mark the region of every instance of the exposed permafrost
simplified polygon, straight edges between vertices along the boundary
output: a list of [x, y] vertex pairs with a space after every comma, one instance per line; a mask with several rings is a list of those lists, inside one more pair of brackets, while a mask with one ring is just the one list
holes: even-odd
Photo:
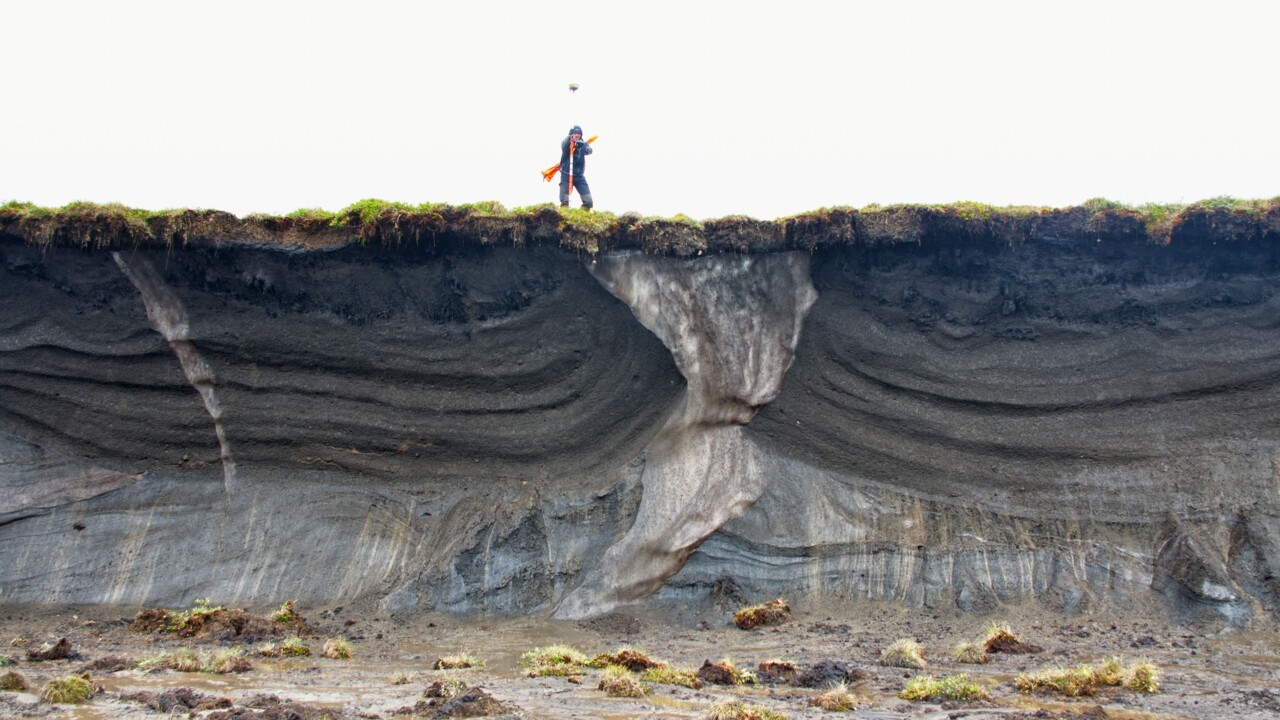
[[222, 410], [215, 391], [215, 376], [211, 368], [189, 340], [189, 320], [185, 308], [175, 294], [168, 288], [155, 270], [145, 259], [137, 258], [128, 261], [117, 251], [112, 251], [112, 258], [140, 293], [151, 325], [171, 346], [189, 383], [198, 391], [206, 409], [213, 420], [224, 472], [224, 491], [229, 494], [233, 491], [236, 478], [236, 466], [222, 420]]
[[646, 598], [682, 567], [695, 548], [728, 521], [739, 516], [761, 496], [765, 484], [758, 451], [742, 430], [759, 409], [774, 399], [792, 362], [805, 316], [818, 297], [810, 277], [808, 252], [758, 255], [718, 255], [692, 260], [625, 253], [604, 256], [590, 269], [605, 288], [629, 305], [636, 317], [669, 348], [688, 385], [683, 400], [646, 449], [642, 500], [633, 526], [606, 553], [585, 581], [562, 601], [554, 614], [563, 618], [580, 618], [606, 613], [619, 606]]

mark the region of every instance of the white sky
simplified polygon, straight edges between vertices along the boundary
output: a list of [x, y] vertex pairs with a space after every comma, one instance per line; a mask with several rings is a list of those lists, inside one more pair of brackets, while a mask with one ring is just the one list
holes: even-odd
[[0, 106], [0, 197], [54, 205], [83, 199], [149, 208], [198, 207], [281, 213], [305, 206], [335, 209], [367, 196], [409, 202], [498, 200], [509, 207], [556, 200], [538, 172], [558, 160], [559, 142], [574, 122], [600, 137], [586, 171], [599, 209], [709, 218], [738, 212], [766, 219], [827, 205], [972, 200], [1001, 204], [1070, 205], [1097, 195], [1132, 202], [1280, 196], [1280, 2], [997, 1], [761, 2], [388, 2], [234, 2], [6, 0], [0, 6], [0, 61], [9, 87]]

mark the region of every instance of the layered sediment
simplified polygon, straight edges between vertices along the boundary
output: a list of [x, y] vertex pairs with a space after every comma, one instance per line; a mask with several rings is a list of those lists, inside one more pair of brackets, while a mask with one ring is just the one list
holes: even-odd
[[189, 212], [145, 221], [0, 215], [0, 563], [0, 600], [11, 602], [258, 603], [376, 598], [395, 611], [414, 607], [503, 614], [548, 611], [580, 618], [635, 602], [690, 603], [734, 593], [752, 601], [781, 594], [798, 603], [863, 597], [983, 613], [1035, 600], [1072, 612], [1152, 596], [1179, 614], [1210, 610], [1240, 623], [1274, 614], [1280, 585], [1280, 298], [1280, 214], [1193, 208], [1155, 232], [1123, 210], [1071, 210], [979, 218], [917, 207], [864, 211], [829, 211], [773, 223], [731, 217], [701, 225], [623, 217], [595, 230], [565, 224], [552, 209], [499, 217], [457, 211], [351, 218], [348, 224]]

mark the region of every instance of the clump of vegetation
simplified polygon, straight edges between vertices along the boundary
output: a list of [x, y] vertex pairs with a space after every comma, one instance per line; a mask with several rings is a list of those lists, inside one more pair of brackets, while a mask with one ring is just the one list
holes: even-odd
[[600, 251], [599, 239], [618, 219], [611, 213], [600, 213], [594, 210], [583, 210], [579, 208], [562, 208], [558, 210], [561, 217], [558, 230], [562, 232], [573, 231], [582, 236], [569, 244], [578, 249], [587, 251], [594, 255]]
[[1037, 672], [1020, 674], [1015, 679], [1015, 687], [1024, 693], [1043, 692], [1056, 692], [1069, 697], [1090, 696], [1095, 694], [1099, 686], [1098, 678], [1091, 667], [1087, 665], [1081, 665], [1073, 668], [1059, 668], [1043, 670]]
[[969, 701], [987, 698], [989, 694], [984, 687], [971, 681], [967, 674], [959, 674], [936, 679], [929, 675], [913, 677], [899, 694], [900, 698], [910, 701], [927, 701], [960, 700]]
[[609, 665], [603, 671], [598, 689], [613, 697], [643, 697], [646, 693], [644, 687], [632, 672], [622, 665]]
[[735, 685], [754, 684], [758, 681], [752, 672], [738, 668], [731, 658], [726, 657], [718, 663], [713, 663], [709, 660], [704, 661], [704, 665], [697, 671], [697, 677], [705, 682], [720, 685]]
[[25, 691], [28, 687], [26, 680], [22, 675], [14, 671], [8, 671], [0, 676], [0, 691], [17, 692]]
[[337, 217], [337, 213], [318, 208], [300, 208], [289, 213], [284, 216], [289, 219], [296, 220], [330, 223]]
[[994, 206], [984, 203], [969, 201], [957, 201], [957, 202], [928, 206], [938, 211], [955, 216], [967, 221], [984, 220], [989, 220], [1001, 217], [1008, 218], [1024, 217], [1044, 214], [1050, 209], [1040, 206]]
[[526, 669], [526, 674], [531, 677], [542, 676], [566, 676], [581, 673], [590, 660], [586, 655], [574, 648], [562, 645], [554, 645], [535, 649], [523, 654], [519, 664]]
[[204, 624], [207, 619], [225, 608], [221, 606], [213, 606], [208, 598], [196, 599], [192, 608], [186, 611], [170, 612], [166, 619], [166, 631], [180, 634], [187, 631], [196, 629]]
[[410, 676], [406, 673], [402, 671], [397, 674], [390, 679], [390, 684], [394, 686], [410, 684], [411, 680]]
[[1118, 210], [1125, 207], [1122, 203], [1101, 197], [1089, 198], [1079, 206], [1093, 213], [1096, 213], [1113, 210]]
[[28, 648], [33, 643], [28, 638], [21, 636], [13, 638], [8, 645], [13, 648]]
[[40, 691], [39, 695], [44, 701], [54, 704], [81, 704], [86, 702], [99, 690], [92, 683], [88, 675], [73, 675], [49, 681]]
[[788, 720], [788, 716], [784, 714], [763, 706], [745, 703], [738, 701], [728, 701], [714, 704], [709, 707], [705, 720]]
[[199, 672], [206, 666], [199, 654], [190, 648], [181, 648], [169, 657], [169, 668], [181, 672]]
[[852, 692], [847, 683], [840, 682], [810, 700], [810, 705], [818, 707], [828, 711], [840, 711], [844, 712], [856, 710], [860, 699]]
[[923, 656], [923, 649], [920, 643], [913, 639], [899, 639], [884, 649], [880, 654], [879, 663], [885, 666], [918, 669], [924, 669], [927, 664]]
[[330, 638], [325, 641], [322, 650], [322, 654], [325, 658], [332, 659], [350, 659], [354, 653], [354, 649], [352, 643], [343, 638]]
[[496, 200], [488, 200], [462, 204], [458, 206], [458, 209], [463, 210], [471, 214], [482, 215], [498, 216], [507, 214], [507, 210], [503, 204]]
[[294, 601], [288, 600], [282, 604], [280, 608], [271, 615], [271, 621], [278, 623], [287, 623], [295, 621], [299, 617], [295, 607]]
[[137, 667], [142, 670], [147, 671], [169, 669], [174, 669], [174, 653], [166, 651], [142, 660], [138, 662]]
[[423, 696], [427, 698], [435, 698], [450, 699], [460, 695], [468, 689], [468, 684], [460, 678], [447, 678], [432, 682], [424, 691]]
[[281, 641], [279, 646], [280, 656], [285, 657], [310, 656], [311, 651], [301, 638], [297, 636], [290, 636]]
[[156, 670], [163, 669], [191, 673], [200, 672], [214, 674], [229, 674], [249, 671], [253, 669], [251, 661], [245, 657], [241, 648], [231, 648], [217, 651], [211, 655], [202, 655], [190, 648], [181, 648], [174, 652], [162, 652], [157, 655], [139, 662], [136, 667], [145, 670]]
[[1154, 664], [1147, 661], [1140, 661], [1130, 668], [1128, 675], [1124, 682], [1124, 686], [1131, 691], [1145, 693], [1156, 693], [1159, 689], [1159, 668]]
[[206, 673], [223, 674], [246, 672], [254, 669], [251, 661], [245, 656], [242, 648], [237, 647], [217, 651], [202, 664], [201, 670]]
[[778, 598], [763, 604], [742, 608], [734, 613], [733, 618], [734, 624], [740, 629], [746, 630], [758, 627], [780, 625], [792, 620], [793, 616], [790, 608], [782, 599]]
[[643, 682], [681, 686], [694, 689], [702, 688], [703, 684], [693, 669], [681, 668], [669, 665], [660, 665], [645, 670], [641, 678]]
[[985, 644], [977, 643], [962, 642], [957, 645], [953, 653], [954, 658], [956, 662], [967, 664], [985, 664], [990, 662], [990, 658], [985, 648]]
[[290, 657], [311, 656], [311, 650], [299, 636], [289, 636], [277, 644], [265, 644], [257, 650], [258, 654], [267, 657]]
[[1109, 658], [1095, 665], [1082, 664], [1072, 668], [1056, 668], [1021, 674], [1015, 678], [1015, 687], [1024, 693], [1041, 692], [1055, 692], [1069, 697], [1092, 696], [1102, 687], [1116, 687], [1123, 686], [1135, 692], [1153, 693], [1158, 691], [1158, 667], [1149, 662], [1141, 661], [1126, 669], [1119, 658]]
[[1120, 657], [1110, 657], [1098, 663], [1091, 668], [1095, 680], [1098, 685], [1112, 687], [1122, 685], [1125, 679], [1126, 672]]
[[442, 656], [436, 660], [433, 666], [434, 670], [448, 670], [457, 669], [480, 668], [485, 666], [484, 661], [467, 654], [458, 654], [454, 655]]
[[1009, 625], [992, 622], [987, 627], [987, 632], [983, 643], [986, 653], [1000, 653], [1019, 654], [1038, 653], [1043, 651], [1042, 647], [1022, 642]]
[[330, 224], [337, 226], [345, 224], [349, 218], [365, 224], [374, 223], [385, 215], [409, 214], [414, 211], [414, 207], [405, 203], [369, 198], [354, 202], [336, 213]]
[[589, 663], [592, 667], [604, 668], [610, 665], [619, 665], [634, 672], [640, 672], [666, 664], [652, 658], [642, 650], [625, 646], [619, 648], [612, 653], [602, 653], [595, 656]]

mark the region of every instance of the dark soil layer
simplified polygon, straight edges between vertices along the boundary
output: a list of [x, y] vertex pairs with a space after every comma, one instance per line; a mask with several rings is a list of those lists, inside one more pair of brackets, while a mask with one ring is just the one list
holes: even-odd
[[19, 202], [0, 207], [0, 233], [35, 243], [104, 247], [132, 247], [142, 245], [228, 245], [285, 248], [332, 248], [354, 243], [390, 246], [434, 246], [460, 239], [475, 246], [550, 244], [591, 253], [625, 249], [684, 256], [713, 252], [754, 252], [859, 245], [864, 246], [961, 238], [1015, 245], [1052, 239], [1169, 242], [1237, 242], [1280, 238], [1280, 201], [1239, 201], [1225, 198], [1184, 206], [1127, 207], [1105, 201], [1092, 201], [1083, 206], [1059, 209], [1023, 207], [999, 208], [977, 204], [872, 206], [864, 209], [827, 208], [769, 222], [738, 215], [703, 221], [575, 212], [561, 213], [549, 205], [508, 212], [496, 203], [467, 206], [430, 205], [413, 207], [379, 201], [363, 201], [340, 213], [301, 212], [282, 217], [256, 215], [243, 218], [215, 210], [140, 211], [116, 205], [74, 203], [63, 208], [40, 208]]

